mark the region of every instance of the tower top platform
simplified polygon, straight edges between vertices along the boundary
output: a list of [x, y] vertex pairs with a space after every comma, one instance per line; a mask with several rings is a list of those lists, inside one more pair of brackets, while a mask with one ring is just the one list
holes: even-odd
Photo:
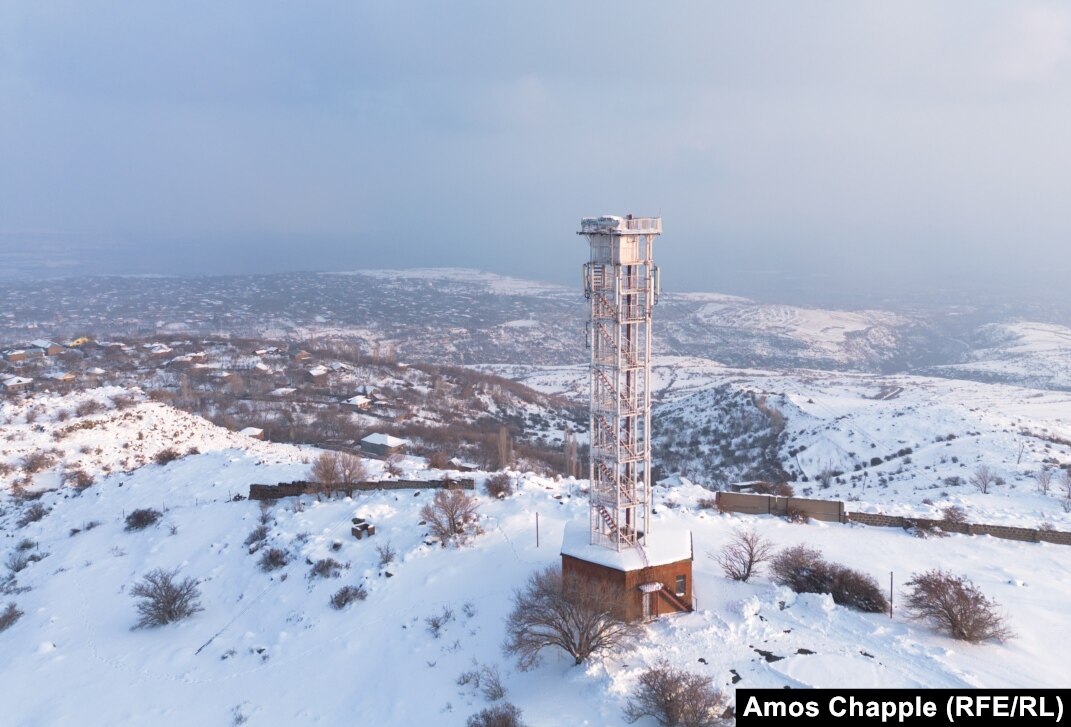
[[639, 234], [660, 235], [662, 231], [662, 217], [643, 217], [603, 215], [605, 216], [581, 218], [581, 230], [577, 234], [589, 235], [594, 234], [617, 235], [632, 235]]

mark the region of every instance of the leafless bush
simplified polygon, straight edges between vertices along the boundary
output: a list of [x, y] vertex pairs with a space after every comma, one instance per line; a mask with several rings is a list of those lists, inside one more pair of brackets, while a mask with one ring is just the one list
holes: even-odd
[[74, 410], [75, 416], [80, 417], [88, 416], [99, 413], [105, 410], [104, 405], [95, 400], [86, 400], [78, 405]]
[[423, 506], [419, 515], [427, 524], [432, 534], [445, 548], [449, 543], [463, 544], [476, 530], [477, 512], [478, 506], [475, 499], [459, 489], [441, 489], [436, 492], [433, 502]]
[[947, 533], [936, 523], [930, 520], [923, 519], [910, 521], [911, 525], [911, 530], [916, 538], [925, 539], [933, 537], [941, 538], [942, 537], [947, 537]]
[[17, 573], [22, 571], [30, 564], [44, 559], [48, 553], [44, 554], [37, 552], [30, 552], [23, 550], [17, 550], [9, 554], [6, 564], [7, 568], [13, 573]]
[[347, 585], [335, 592], [330, 599], [330, 603], [333, 608], [340, 611], [354, 601], [364, 601], [367, 597], [367, 590], [362, 586], [357, 586]]
[[199, 602], [200, 593], [195, 580], [188, 578], [176, 580], [178, 569], [168, 570], [157, 568], [148, 572], [141, 581], [133, 586], [130, 591], [131, 596], [142, 600], [137, 604], [137, 610], [140, 616], [137, 627], [150, 627], [164, 625], [184, 619], [204, 609]]
[[522, 711], [510, 702], [490, 706], [469, 717], [466, 723], [466, 727], [526, 727], [522, 719]]
[[393, 563], [396, 558], [397, 553], [389, 540], [388, 542], [376, 546], [376, 550], [378, 557], [378, 567], [383, 568]]
[[619, 589], [604, 581], [577, 578], [564, 580], [560, 565], [552, 565], [531, 575], [525, 587], [514, 592], [513, 608], [506, 621], [507, 638], [504, 647], [506, 653], [516, 657], [520, 670], [527, 670], [539, 664], [541, 652], [545, 647], [559, 647], [573, 657], [575, 664], [580, 664], [592, 655], [618, 650], [631, 642], [640, 628], [624, 619], [622, 594]]
[[341, 574], [341, 570], [348, 567], [348, 566], [331, 558], [326, 558], [315, 561], [310, 571], [310, 578], [316, 577], [325, 578], [338, 578]]
[[313, 482], [324, 485], [334, 485], [341, 482], [341, 475], [338, 457], [338, 453], [333, 451], [324, 451], [319, 455], [310, 468], [309, 479]]
[[787, 507], [785, 517], [789, 522], [797, 524], [806, 524], [810, 519], [807, 513], [802, 509], [795, 507]]
[[16, 623], [23, 614], [22, 610], [19, 610], [14, 602], [9, 602], [2, 612], [0, 610], [0, 633], [6, 630]]
[[723, 568], [726, 575], [733, 580], [747, 582], [752, 575], [756, 574], [761, 564], [769, 560], [774, 552], [774, 546], [772, 542], [758, 534], [755, 529], [740, 529], [735, 534], [732, 540], [717, 553], [709, 555]]
[[508, 474], [502, 472], [490, 476], [485, 480], [484, 487], [487, 494], [492, 497], [501, 498], [509, 496], [513, 494], [513, 487], [512, 482]]
[[56, 458], [52, 453], [43, 450], [39, 450], [24, 456], [19, 463], [24, 473], [30, 475], [35, 474], [51, 467], [57, 462]]
[[496, 701], [505, 697], [506, 690], [501, 681], [501, 677], [497, 665], [481, 665], [477, 663], [474, 669], [464, 672], [458, 677], [457, 682], [458, 686], [470, 686], [474, 689], [480, 691], [488, 701]]
[[798, 593], [830, 593], [835, 603], [866, 612], [882, 612], [887, 610], [887, 600], [875, 580], [866, 574], [848, 568], [842, 565], [825, 561], [820, 551], [799, 545], [781, 551], [772, 558], [770, 566], [773, 579], [777, 584], [786, 586]]
[[454, 612], [448, 607], [444, 606], [439, 614], [434, 614], [424, 619], [428, 631], [433, 637], [437, 639], [441, 637], [442, 629], [449, 623], [454, 620]]
[[262, 543], [266, 540], [269, 534], [269, 529], [265, 524], [261, 524], [253, 529], [244, 541], [244, 545], [249, 548], [250, 553], [253, 553], [260, 548]]
[[441, 470], [450, 468], [449, 456], [445, 451], [437, 450], [428, 454], [427, 459], [428, 467], [434, 469], [439, 469]]
[[794, 497], [794, 489], [786, 482], [780, 482], [774, 483], [762, 481], [755, 483], [752, 487], [752, 492], [759, 494], [764, 494], [773, 495], [781, 497]]
[[994, 483], [994, 477], [989, 467], [985, 463], [977, 466], [970, 478], [970, 483], [983, 494], [987, 494], [990, 488]]
[[112, 397], [111, 402], [114, 409], [118, 411], [124, 410], [134, 405], [135, 401], [133, 397], [119, 394]]
[[624, 709], [624, 717], [630, 724], [646, 717], [652, 717], [662, 727], [714, 727], [728, 722], [723, 717], [728, 705], [728, 697], [714, 686], [710, 678], [671, 667], [667, 662], [661, 661], [641, 675], [638, 688]]
[[143, 508], [132, 511], [125, 519], [125, 530], [130, 531], [142, 530], [155, 523], [162, 517], [162, 513], [152, 508]]
[[264, 551], [259, 561], [259, 565], [262, 571], [268, 572], [280, 569], [286, 566], [290, 559], [289, 554], [284, 550], [280, 548], [271, 548]]
[[153, 459], [156, 464], [161, 465], [165, 465], [180, 458], [181, 456], [179, 452], [173, 448], [169, 447], [157, 452]]
[[74, 467], [65, 471], [63, 478], [64, 484], [81, 490], [92, 486], [95, 482], [94, 478], [81, 468]]
[[970, 580], [938, 569], [914, 574], [912, 578], [906, 585], [906, 609], [912, 618], [928, 622], [955, 639], [976, 643], [992, 639], [1003, 641], [1012, 638], [1013, 634], [995, 602], [987, 598]]
[[697, 507], [702, 510], [710, 510], [717, 509], [717, 500], [713, 497], [708, 498], [700, 498], [697, 502]]
[[956, 505], [952, 505], [942, 509], [942, 521], [951, 525], [961, 525], [967, 523], [967, 512], [963, 507]]
[[396, 477], [400, 477], [403, 473], [402, 466], [403, 457], [398, 454], [392, 454], [385, 460], [385, 470], [388, 475]]
[[1049, 493], [1052, 481], [1052, 470], [1045, 467], [1035, 473], [1034, 477], [1037, 483], [1037, 488], [1040, 493], [1045, 494]]
[[16, 522], [17, 526], [21, 528], [31, 523], [36, 522], [44, 518], [51, 510], [39, 502], [33, 502], [24, 507]]

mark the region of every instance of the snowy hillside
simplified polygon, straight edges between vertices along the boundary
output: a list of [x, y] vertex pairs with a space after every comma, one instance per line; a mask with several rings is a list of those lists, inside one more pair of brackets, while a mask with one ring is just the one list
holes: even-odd
[[[697, 612], [652, 623], [634, 649], [580, 668], [553, 654], [532, 672], [518, 672], [500, 651], [511, 594], [535, 568], [556, 561], [565, 522], [588, 516], [579, 484], [514, 473], [519, 492], [501, 501], [479, 494], [482, 534], [460, 550], [431, 544], [418, 514], [431, 492], [377, 492], [344, 499], [288, 499], [262, 509], [258, 503], [232, 500], [250, 484], [293, 480], [306, 473], [309, 451], [267, 443], [253, 443], [155, 404], [137, 404], [145, 423], [202, 450], [164, 465], [147, 464], [126, 473], [103, 473], [120, 454], [80, 462], [100, 478], [91, 488], [57, 488], [32, 501], [0, 494], [0, 542], [6, 558], [18, 552], [40, 555], [8, 579], [0, 602], [14, 602], [24, 615], [0, 635], [0, 683], [5, 684], [5, 722], [12, 724], [331, 724], [352, 723], [460, 725], [486, 702], [457, 678], [476, 664], [498, 665], [508, 695], [532, 725], [622, 725], [621, 709], [641, 670], [662, 656], [731, 690], [735, 673], [743, 686], [1060, 686], [1067, 680], [1060, 657], [1048, 647], [1071, 638], [1061, 604], [1067, 599], [1065, 547], [959, 536], [926, 542], [896, 530], [725, 516], [695, 507], [708, 492], [692, 485], [657, 489], [654, 528], [688, 528], [694, 533]], [[834, 605], [827, 596], [796, 596], [761, 577], [749, 585], [727, 581], [705, 553], [720, 546], [745, 521], [782, 546], [804, 542], [885, 582], [891, 570], [902, 584], [913, 571], [941, 565], [970, 576], [1004, 607], [1019, 637], [1005, 645], [962, 646], [898, 616], [865, 615]], [[132, 630], [137, 618], [129, 589], [144, 573], [155, 567], [174, 568], [199, 582], [203, 611], [176, 625]], [[124, 516], [144, 506], [159, 508], [163, 519], [141, 531], [124, 530]], [[336, 611], [327, 602], [339, 586], [360, 584], [368, 598]], [[274, 572], [259, 568], [260, 548], [284, 549], [290, 562]], [[375, 538], [358, 541], [349, 535], [350, 518], [358, 515], [376, 523]], [[337, 578], [314, 578], [311, 564], [328, 556], [345, 564]], [[34, 401], [45, 423], [78, 400]], [[119, 452], [137, 440], [138, 425], [108, 430]], [[381, 566], [377, 547], [389, 542], [398, 553], [395, 562]], [[404, 464], [409, 477], [433, 476], [414, 458]], [[436, 639], [426, 619], [449, 612]], [[268, 528], [264, 543], [245, 544], [260, 523]], [[4, 460], [18, 459], [17, 442], [3, 442]], [[864, 417], [839, 394], [840, 414]], [[803, 401], [799, 408], [817, 427], [826, 414], [808, 412]], [[48, 513], [20, 526], [35, 505]], [[535, 544], [535, 513], [541, 516], [541, 548]], [[835, 406], [833, 395], [814, 407]]]
[[[776, 455], [798, 495], [853, 501], [850, 509], [940, 518], [941, 508], [955, 504], [966, 508], [972, 521], [1036, 527], [1046, 522], [1071, 531], [1071, 515], [1063, 511], [1064, 490], [1054, 485], [1049, 494], [1038, 493], [1034, 474], [1045, 467], [1057, 474], [1071, 464], [1071, 395], [1063, 392], [933, 377], [839, 373], [811, 370], [777, 371], [730, 368], [699, 359], [656, 357], [653, 365], [655, 388], [655, 464], [669, 464], [663, 474], [682, 474], [699, 483], [716, 486], [731, 480], [752, 479], [768, 448], [768, 416], [752, 404], [758, 398], [785, 418]], [[494, 367], [540, 390], [583, 398], [587, 384], [584, 367], [542, 369]], [[969, 481], [980, 464], [1005, 481], [983, 495]]]
[[1071, 390], [1071, 328], [1059, 325], [1024, 321], [991, 324], [981, 327], [973, 336], [967, 362], [933, 368], [933, 372], [938, 375], [987, 381], [999, 381], [1041, 388]]

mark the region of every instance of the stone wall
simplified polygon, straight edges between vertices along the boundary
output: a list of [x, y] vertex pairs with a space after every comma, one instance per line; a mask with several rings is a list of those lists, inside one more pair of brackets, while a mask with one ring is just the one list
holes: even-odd
[[[350, 495], [354, 492], [380, 490], [411, 490], [451, 488], [473, 490], [475, 486], [473, 478], [447, 479], [439, 480], [401, 480], [367, 481], [344, 485], [340, 484], [333, 487], [332, 492]], [[304, 481], [272, 485], [250, 484], [249, 500], [270, 500], [295, 496], [317, 491], [321, 485]]]

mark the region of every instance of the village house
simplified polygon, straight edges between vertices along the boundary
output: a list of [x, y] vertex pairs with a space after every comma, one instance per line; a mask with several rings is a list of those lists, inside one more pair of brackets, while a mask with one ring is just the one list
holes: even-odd
[[4, 379], [0, 381], [0, 385], [5, 393], [14, 393], [27, 390], [31, 388], [33, 382], [32, 378], [13, 376]]
[[326, 383], [329, 372], [327, 368], [321, 365], [318, 365], [306, 371], [305, 376], [306, 380], [312, 383]]
[[35, 349], [39, 349], [43, 355], [48, 356], [56, 355], [64, 351], [64, 347], [61, 345], [45, 339], [38, 339], [31, 342], [31, 347]]
[[368, 397], [361, 395], [357, 395], [341, 402], [343, 408], [355, 411], [361, 411], [366, 410], [371, 406], [372, 402]]
[[360, 442], [360, 448], [363, 453], [374, 456], [381, 457], [387, 457], [396, 454], [401, 454], [409, 444], [407, 440], [382, 433], [372, 433], [363, 438]]

